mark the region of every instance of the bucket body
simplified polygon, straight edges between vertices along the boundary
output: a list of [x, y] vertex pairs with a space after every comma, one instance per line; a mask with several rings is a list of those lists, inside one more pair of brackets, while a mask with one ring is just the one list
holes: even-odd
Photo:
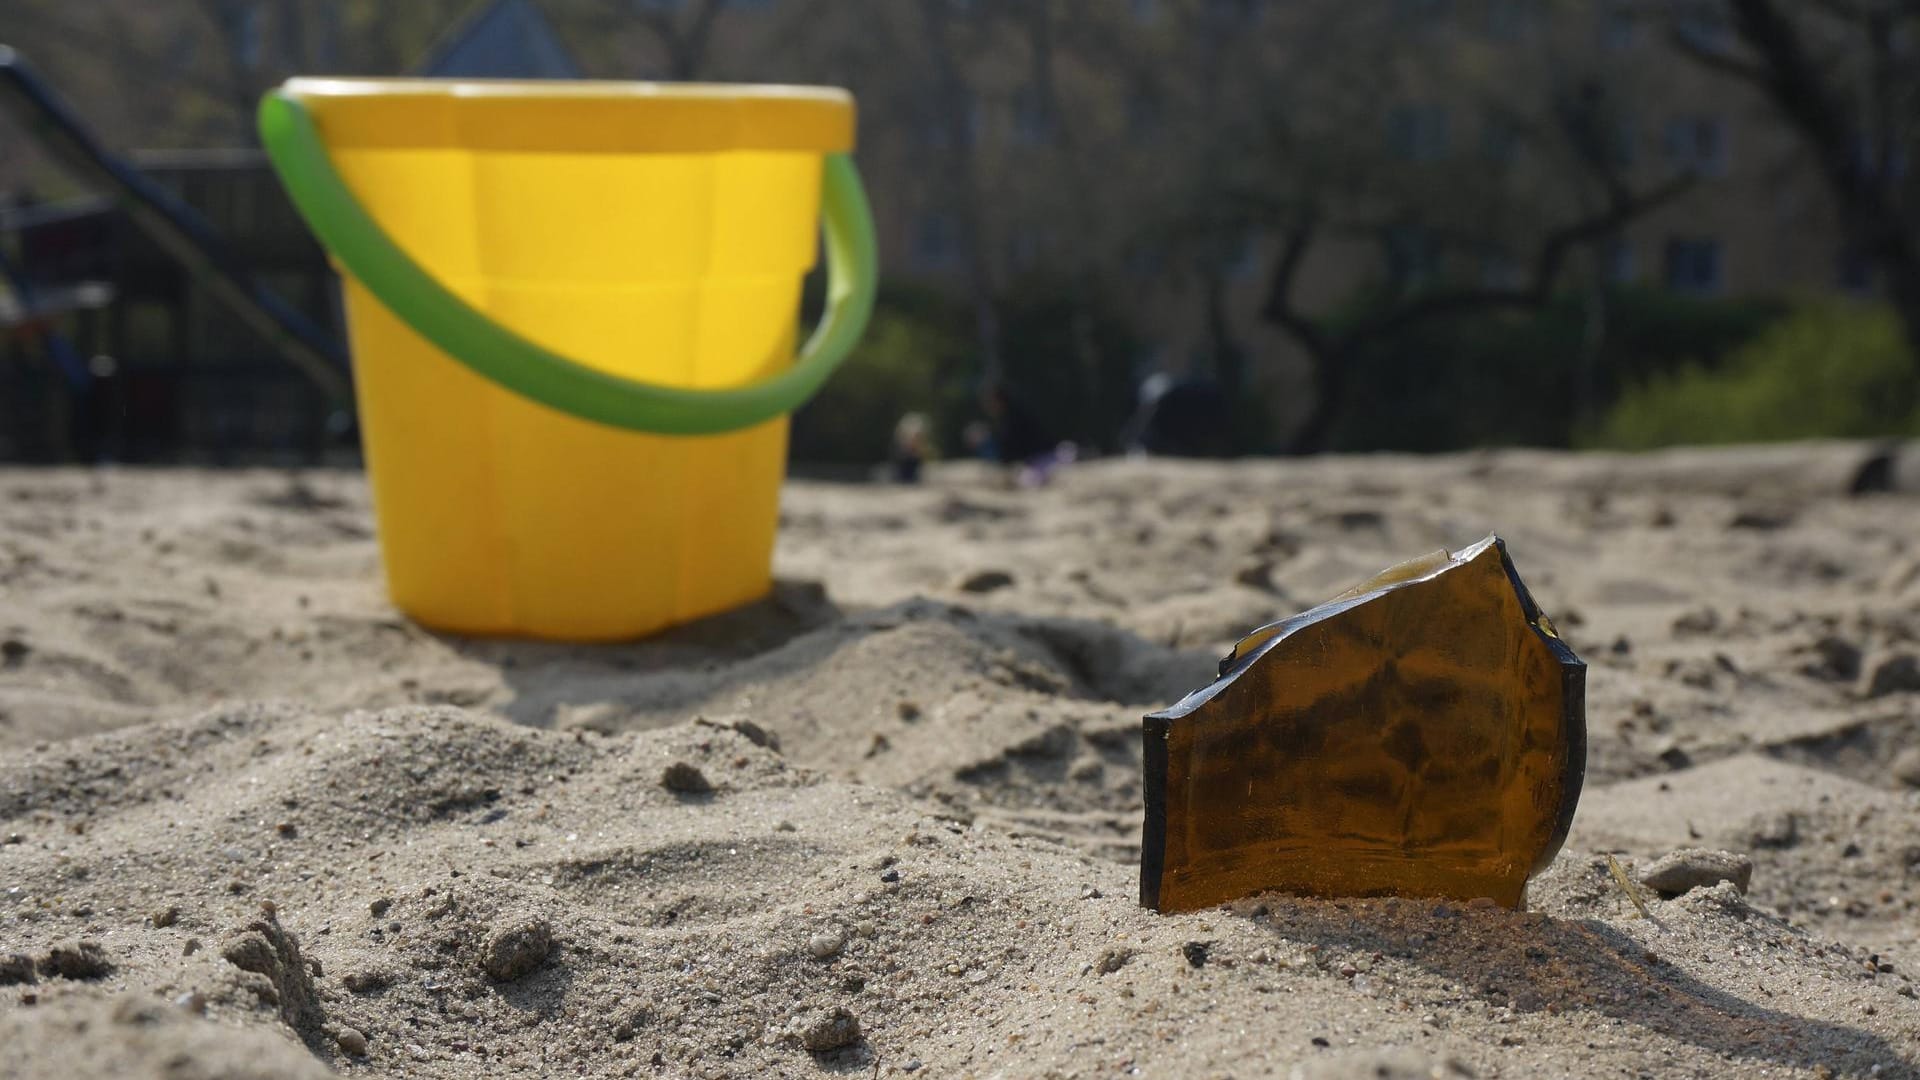
[[[852, 105], [844, 93], [777, 88], [294, 79], [287, 87], [309, 107], [336, 168], [362, 204], [403, 250], [467, 303], [524, 338], [607, 374], [676, 388], [720, 388], [752, 383], [793, 363], [801, 281], [816, 259], [823, 156], [851, 145]], [[349, 274], [344, 292], [362, 432], [388, 585], [395, 604], [424, 624], [449, 631], [587, 640], [627, 639], [754, 600], [768, 592], [788, 429], [784, 417], [723, 435], [663, 436], [608, 427], [540, 405], [478, 375], [427, 342]]]

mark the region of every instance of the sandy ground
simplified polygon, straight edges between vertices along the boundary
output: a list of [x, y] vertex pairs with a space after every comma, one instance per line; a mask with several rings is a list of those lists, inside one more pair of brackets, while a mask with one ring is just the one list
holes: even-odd
[[[1009, 491], [979, 469], [948, 467], [918, 490], [796, 483], [787, 490], [776, 596], [755, 608], [638, 644], [589, 648], [438, 637], [407, 623], [384, 602], [364, 485], [354, 474], [3, 472], [0, 494], [0, 1077], [566, 1076], [1543, 1077], [1547, 1076], [1920, 1076], [1920, 561], [1920, 497], [1845, 494], [1865, 447], [1828, 445], [1619, 458], [1524, 453], [1247, 464], [1102, 463], [1076, 468], [1045, 492]], [[1500, 532], [1537, 597], [1589, 663], [1589, 779], [1571, 839], [1522, 912], [1418, 901], [1311, 902], [1272, 895], [1191, 915], [1159, 916], [1136, 905], [1141, 714], [1202, 683], [1239, 632], [1325, 598], [1391, 561]], [[1632, 869], [1684, 846], [1737, 850], [1755, 864], [1748, 895], [1724, 884], [1635, 908], [1607, 871], [1605, 852]]]

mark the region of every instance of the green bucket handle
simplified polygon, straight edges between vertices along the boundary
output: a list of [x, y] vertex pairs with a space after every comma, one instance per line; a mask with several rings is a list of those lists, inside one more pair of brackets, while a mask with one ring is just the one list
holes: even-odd
[[762, 381], [734, 388], [698, 389], [662, 386], [607, 374], [544, 348], [505, 328], [452, 293], [402, 250], [363, 208], [336, 170], [308, 110], [296, 97], [276, 90], [263, 97], [258, 118], [264, 147], [294, 204], [339, 263], [415, 332], [473, 371], [536, 402], [586, 420], [628, 430], [666, 435], [710, 435], [748, 428], [792, 411], [814, 394], [858, 342], [873, 310], [877, 283], [876, 241], [870, 207], [850, 155], [827, 154], [823, 179], [823, 226], [829, 276], [825, 314], [791, 366]]

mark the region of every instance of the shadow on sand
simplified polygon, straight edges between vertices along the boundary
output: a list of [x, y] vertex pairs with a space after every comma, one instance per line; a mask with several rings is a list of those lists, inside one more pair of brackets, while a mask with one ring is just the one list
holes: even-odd
[[[1911, 1076], [1915, 1065], [1882, 1038], [1859, 1028], [1802, 1016], [1767, 1003], [1773, 992], [1743, 966], [1729, 968], [1734, 978], [1756, 984], [1750, 998], [1700, 982], [1612, 924], [1596, 919], [1570, 919], [1417, 901], [1317, 901], [1267, 897], [1234, 905], [1234, 909], [1291, 941], [1399, 957], [1459, 986], [1462, 994], [1518, 1013], [1597, 1014], [1731, 1059], [1773, 1063], [1809, 1070], [1824, 1067], [1844, 1075]], [[1734, 916], [1769, 921], [1765, 914], [1741, 908]]]
[[538, 727], [554, 726], [557, 712], [566, 707], [604, 703], [655, 716], [692, 712], [734, 700], [739, 690], [824, 664], [837, 652], [867, 638], [918, 622], [944, 622], [997, 648], [1012, 647], [1028, 652], [1059, 674], [1062, 696], [1155, 707], [1206, 681], [1218, 660], [1210, 651], [1172, 649], [1103, 622], [976, 612], [964, 606], [918, 598], [871, 611], [843, 612], [815, 582], [780, 581], [767, 599], [634, 642], [593, 645], [435, 635], [463, 657], [495, 668], [514, 693], [511, 701], [497, 707], [515, 722]]

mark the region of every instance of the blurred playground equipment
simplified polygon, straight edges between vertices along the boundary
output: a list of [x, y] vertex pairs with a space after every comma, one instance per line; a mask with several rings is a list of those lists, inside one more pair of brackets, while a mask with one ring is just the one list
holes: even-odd
[[[323, 256], [274, 184], [261, 155], [245, 150], [146, 155], [138, 166], [106, 150], [79, 117], [18, 53], [0, 44], [0, 108], [4, 108], [62, 170], [95, 195], [56, 203], [0, 209], [0, 274], [10, 296], [0, 307], [0, 334], [13, 352], [36, 343], [58, 368], [61, 393], [79, 402], [78, 420], [110, 394], [119, 438], [216, 447], [224, 440], [265, 446], [279, 439], [290, 451], [309, 456], [324, 438], [323, 422], [343, 423], [352, 402], [344, 348], [327, 326], [334, 300]], [[181, 417], [207, 413], [254, 416], [268, 431], [257, 433], [180, 432]], [[16, 393], [17, 416], [5, 416], [15, 431], [47, 422], [46, 394]], [[194, 391], [210, 398], [241, 393], [251, 398], [247, 409], [195, 410], [181, 399], [189, 370]], [[262, 348], [291, 367], [276, 370], [257, 364], [221, 363], [223, 356]], [[179, 369], [157, 380], [151, 367], [130, 371], [141, 352], [158, 349]], [[9, 385], [24, 388], [23, 364], [7, 364]], [[166, 312], [163, 333], [145, 315], [151, 307]], [[93, 458], [87, 438], [72, 436], [81, 457]], [[298, 301], [262, 283], [268, 275]]]

